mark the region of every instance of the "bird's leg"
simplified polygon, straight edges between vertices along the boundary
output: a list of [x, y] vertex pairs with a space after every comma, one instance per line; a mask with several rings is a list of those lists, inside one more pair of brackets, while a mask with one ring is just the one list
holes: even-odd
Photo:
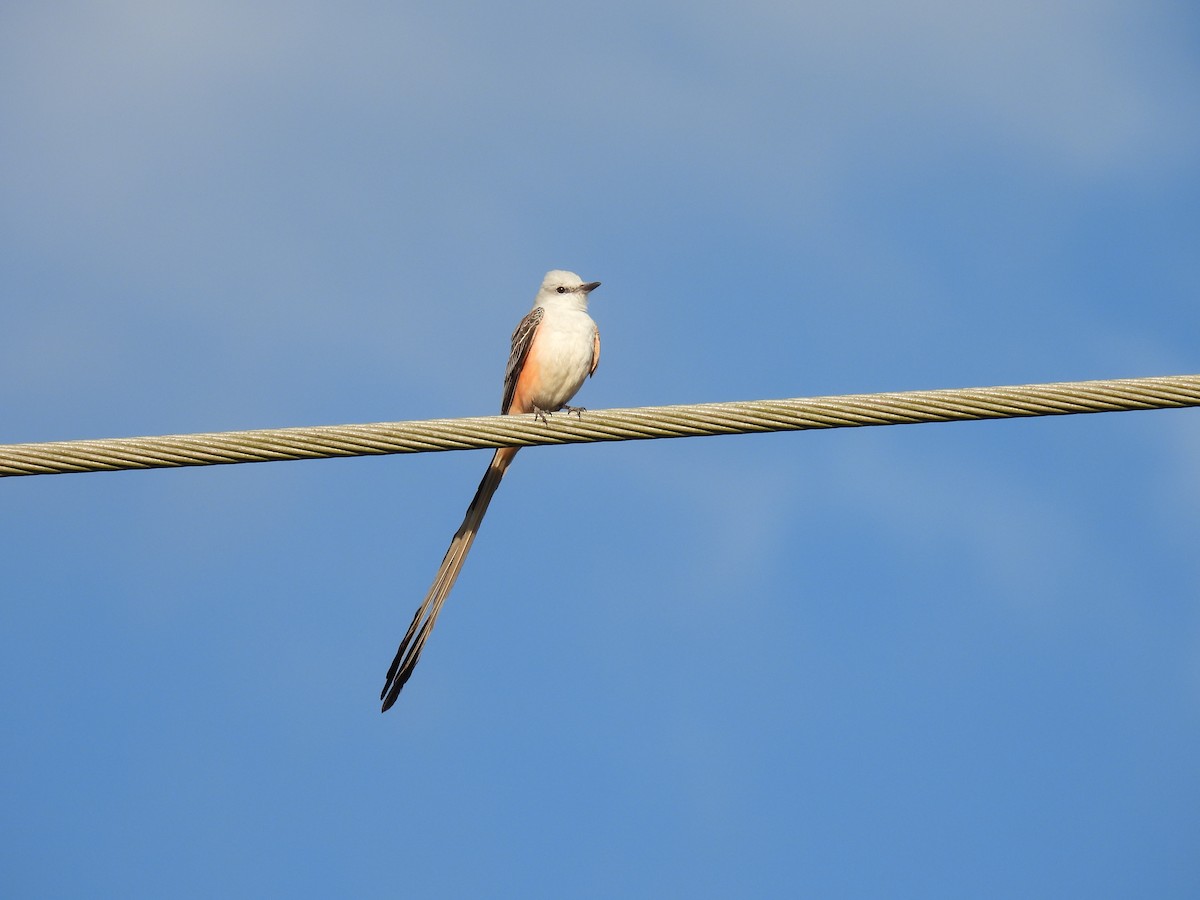
[[587, 407], [577, 407], [568, 405], [564, 405], [561, 409], [566, 411], [568, 416], [573, 413], [576, 414], [577, 418], [581, 420], [581, 415], [583, 411], [586, 411]]
[[546, 418], [554, 413], [549, 410], [544, 410], [536, 406], [534, 406], [532, 410], [536, 422], [538, 419], [544, 423], [548, 424], [548, 418]]

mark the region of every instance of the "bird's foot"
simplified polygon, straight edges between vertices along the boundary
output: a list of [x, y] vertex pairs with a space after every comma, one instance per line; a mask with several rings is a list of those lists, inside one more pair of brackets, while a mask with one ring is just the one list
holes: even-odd
[[553, 415], [552, 411], [542, 409], [534, 406], [532, 411], [536, 421], [539, 420], [548, 425], [548, 416]]
[[568, 416], [573, 413], [577, 415], [577, 419], [581, 419], [582, 412], [586, 411], [587, 407], [579, 407], [564, 405], [561, 410], [565, 410]]

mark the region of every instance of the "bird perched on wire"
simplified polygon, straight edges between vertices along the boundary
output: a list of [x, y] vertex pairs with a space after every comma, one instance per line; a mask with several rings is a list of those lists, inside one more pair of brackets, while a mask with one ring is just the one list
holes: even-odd
[[[596, 372], [600, 355], [599, 329], [587, 313], [589, 295], [601, 282], [585, 282], [575, 273], [555, 269], [546, 274], [530, 312], [520, 321], [511, 338], [511, 350], [505, 373], [501, 413], [507, 415], [532, 414], [542, 419], [560, 409], [581, 414], [582, 408], [567, 406], [585, 380]], [[391, 708], [414, 669], [447, 595], [453, 586], [496, 489], [519, 448], [497, 448], [425, 598], [419, 607], [388, 671], [381, 695], [383, 712]]]

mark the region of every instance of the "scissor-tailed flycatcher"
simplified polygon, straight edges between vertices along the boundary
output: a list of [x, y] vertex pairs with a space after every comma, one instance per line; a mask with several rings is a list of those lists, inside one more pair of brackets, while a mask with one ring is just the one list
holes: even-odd
[[[585, 283], [573, 272], [555, 270], [547, 273], [529, 314], [524, 317], [512, 335], [511, 351], [506, 368], [501, 412], [506, 415], [531, 414], [542, 417], [563, 409], [580, 412], [566, 405], [599, 364], [600, 340], [597, 326], [587, 313], [588, 296], [601, 282]], [[411, 675], [447, 595], [454, 584], [493, 495], [518, 448], [498, 448], [438, 570], [435, 580], [412, 622], [387, 673], [381, 699], [384, 713], [392, 706]]]

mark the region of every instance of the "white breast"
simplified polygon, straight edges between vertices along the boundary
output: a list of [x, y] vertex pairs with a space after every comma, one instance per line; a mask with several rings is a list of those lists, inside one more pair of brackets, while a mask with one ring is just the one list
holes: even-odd
[[545, 311], [531, 351], [537, 358], [538, 376], [535, 396], [531, 398], [539, 409], [557, 410], [570, 401], [586, 379], [592, 364], [597, 327], [592, 319], [583, 310], [544, 307]]

